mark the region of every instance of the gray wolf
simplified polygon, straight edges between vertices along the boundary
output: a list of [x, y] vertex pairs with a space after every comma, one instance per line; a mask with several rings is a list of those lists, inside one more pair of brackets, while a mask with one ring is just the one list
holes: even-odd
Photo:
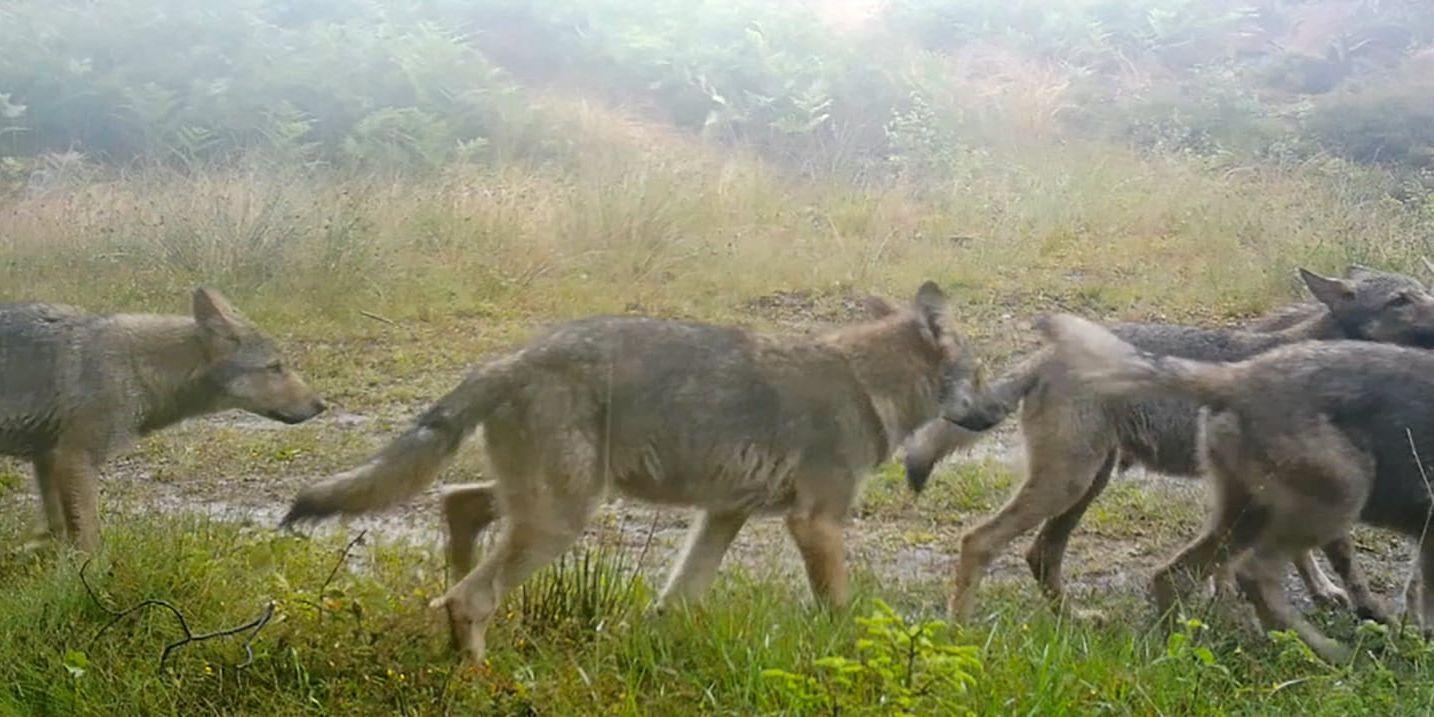
[[[1324, 313], [1327, 307], [1316, 301], [1304, 301], [1278, 308], [1254, 319], [1243, 326], [1246, 330], [1268, 332], [1287, 329]], [[1345, 278], [1358, 282], [1366, 280], [1377, 280], [1382, 276], [1393, 276], [1414, 281], [1412, 277], [1384, 272], [1359, 265], [1350, 265], [1347, 269]], [[1422, 258], [1423, 265], [1428, 274], [1434, 277], [1434, 265], [1428, 258]]]
[[[983, 437], [981, 432], [965, 429], [949, 421], [939, 420], [922, 427], [905, 446], [904, 469], [909, 484], [916, 493], [922, 491], [936, 464], [954, 452], [971, 446]], [[1247, 331], [1274, 332], [1289, 329], [1327, 312], [1327, 308], [1317, 301], [1304, 301], [1277, 308], [1252, 320], [1240, 327]], [[988, 400], [992, 411], [999, 413], [1004, 406], [1007, 413], [1013, 410], [1029, 387], [1029, 366], [1023, 366], [1011, 372], [1008, 377], [993, 384]], [[1349, 265], [1345, 277], [1356, 281], [1379, 280], [1381, 276], [1407, 277], [1358, 265]], [[1133, 459], [1122, 455], [1119, 467], [1122, 471], [1133, 465]], [[1425, 270], [1434, 277], [1434, 262], [1422, 257]]]
[[[919, 429], [905, 447], [904, 465], [907, 481], [916, 492], [921, 492], [935, 467], [944, 458], [981, 440], [981, 433], [965, 429], [945, 420], [936, 420]], [[1283, 331], [1323, 314], [1329, 309], [1317, 301], [1301, 301], [1301, 303], [1284, 305], [1257, 317], [1242, 326], [1247, 331]], [[1008, 406], [1012, 410], [1021, 399], [1029, 384], [1023, 382], [1026, 371], [1018, 369], [1005, 379], [993, 384], [988, 401], [999, 410], [999, 406]], [[1382, 277], [1405, 277], [1351, 263], [1344, 277], [1356, 281], [1372, 280], [1377, 282]], [[1121, 456], [1119, 470], [1128, 469], [1134, 463], [1130, 456]], [[1427, 274], [1434, 275], [1434, 262], [1422, 257]]]
[[[998, 512], [964, 534], [949, 609], [958, 618], [970, 614], [977, 585], [991, 559], [1015, 537], [1041, 525], [1025, 559], [1047, 596], [1058, 606], [1063, 600], [1061, 565], [1068, 538], [1090, 504], [1102, 492], [1119, 460], [1128, 460], [1167, 475], [1196, 476], [1201, 472], [1197, 447], [1199, 405], [1179, 397], [1115, 399], [1091, 393], [1065, 377], [1066, 367], [1048, 351], [1039, 351], [977, 398], [969, 415], [949, 417], [963, 429], [981, 431], [996, 425], [1019, 405], [1027, 456], [1027, 479]], [[1262, 332], [1129, 323], [1112, 327], [1117, 336], [1149, 353], [1210, 361], [1239, 361], [1280, 346], [1308, 340], [1352, 339], [1424, 346], [1434, 345], [1434, 298], [1415, 280], [1400, 275], [1371, 272], [1356, 279], [1329, 278], [1301, 270], [1306, 286], [1326, 310], [1282, 331]], [[1339, 600], [1343, 595], [1309, 556], [1302, 556], [1296, 564], [1318, 599]], [[1361, 614], [1376, 616], [1382, 609], [1366, 588], [1344, 575], [1350, 600]]]
[[[1424, 585], [1434, 579], [1434, 536], [1427, 535], [1434, 510], [1434, 492], [1421, 458], [1434, 453], [1434, 352], [1365, 342], [1310, 342], [1279, 348], [1236, 363], [1215, 363], [1149, 354], [1096, 325], [1072, 316], [1055, 316], [1040, 323], [1072, 379], [1099, 395], [1122, 399], [1177, 397], [1203, 406], [1200, 453], [1214, 486], [1211, 517], [1204, 532], [1155, 575], [1153, 589], [1160, 611], [1169, 615], [1188, 578], [1201, 578], [1224, 565], [1237, 563], [1239, 582], [1268, 630], [1295, 630], [1319, 656], [1335, 664], [1349, 659], [1350, 650], [1326, 636], [1290, 607], [1280, 583], [1283, 565], [1294, 556], [1317, 547], [1325, 548], [1336, 568], [1350, 560], [1348, 532], [1359, 521], [1419, 539], [1419, 560]], [[1427, 630], [1434, 615], [1434, 600], [1426, 590], [1417, 609]]]
[[[946, 296], [928, 281], [905, 310], [885, 305], [880, 318], [814, 337], [766, 335], [731, 327], [638, 317], [597, 317], [560, 325], [515, 352], [483, 364], [365, 464], [301, 491], [284, 519], [285, 525], [335, 514], [358, 514], [394, 504], [427, 486], [460, 443], [481, 423], [496, 479], [448, 491], [444, 498], [454, 572], [463, 576], [434, 606], [446, 608], [455, 643], [476, 659], [483, 655], [485, 628], [506, 593], [572, 545], [608, 489], [653, 503], [696, 508], [700, 512], [658, 603], [697, 598], [713, 580], [724, 552], [752, 515], [780, 514], [803, 557], [812, 592], [826, 605], [843, 605], [848, 597], [842, 530], [863, 476], [886, 459], [911, 432], [947, 410], [966, 411], [973, 392], [974, 359], [950, 324]], [[505, 519], [495, 547], [471, 570], [473, 532], [497, 514]]]
[[67, 539], [83, 549], [93, 550], [100, 546], [97, 473], [107, 458], [142, 436], [201, 414], [235, 407], [290, 424], [304, 421], [324, 411], [325, 405], [281, 359], [274, 345], [218, 293], [201, 287], [193, 293], [193, 316], [129, 315], [90, 315], [66, 306], [36, 303], [0, 304], [0, 454], [31, 460], [51, 539]]

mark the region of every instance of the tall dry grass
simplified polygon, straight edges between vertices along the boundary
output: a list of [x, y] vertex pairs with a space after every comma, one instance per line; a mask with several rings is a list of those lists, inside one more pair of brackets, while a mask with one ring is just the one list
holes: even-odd
[[1410, 270], [1430, 239], [1430, 216], [1388, 198], [1383, 176], [1333, 162], [1295, 166], [1223, 167], [1193, 158], [1145, 156], [1099, 143], [1033, 143], [1018, 149], [965, 150], [950, 181], [938, 187], [800, 179], [740, 153], [725, 154], [681, 137], [654, 134], [610, 112], [589, 110], [574, 123], [574, 139], [598, 148], [560, 161], [456, 166], [418, 178], [253, 164], [195, 171], [152, 169], [63, 182], [0, 202], [0, 297], [67, 301], [96, 309], [171, 308], [194, 283], [215, 284], [275, 318], [344, 324], [362, 309], [397, 318], [489, 313], [550, 317], [629, 309], [730, 319], [745, 299], [779, 290], [904, 293], [927, 277], [955, 286], [971, 321], [1014, 318], [1055, 304], [1125, 317], [1155, 315], [1215, 318], [1254, 311], [1293, 296], [1296, 264], [1335, 271], [1348, 261]]

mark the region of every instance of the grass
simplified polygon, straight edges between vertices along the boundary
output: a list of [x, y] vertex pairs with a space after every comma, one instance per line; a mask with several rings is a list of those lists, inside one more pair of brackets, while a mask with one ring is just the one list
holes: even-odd
[[[1208, 319], [1249, 314], [1292, 295], [1296, 264], [1336, 271], [1349, 261], [1410, 270], [1424, 249], [1427, 216], [1383, 197], [1379, 176], [1352, 168], [1209, 167], [1200, 161], [1143, 156], [1110, 146], [1073, 143], [972, 155], [967, 182], [936, 189], [795, 179], [742, 155], [720, 158], [698, 144], [671, 141], [655, 157], [637, 149], [560, 165], [457, 167], [440, 176], [396, 178], [260, 166], [192, 172], [161, 170], [65, 185], [0, 204], [7, 232], [0, 240], [0, 281], [9, 295], [44, 297], [107, 309], [177, 310], [188, 287], [203, 281], [224, 288], [256, 318], [322, 344], [311, 350], [348, 360], [397, 362], [373, 367], [388, 376], [433, 368], [422, 343], [442, 335], [449, 363], [472, 360], [454, 347], [482, 350], [513, 341], [532, 320], [630, 310], [734, 320], [743, 300], [782, 289], [905, 294], [927, 277], [952, 286], [971, 332], [981, 338], [996, 318], [1060, 306], [1133, 317], [1159, 315]], [[386, 334], [405, 353], [358, 355], [352, 348]], [[591, 126], [593, 142], [640, 143]], [[393, 328], [363, 317], [360, 309], [400, 324]], [[621, 118], [597, 116], [587, 124], [619, 123]]]
[[[600, 604], [601, 613], [582, 617], [541, 607], [573, 599], [579, 562], [631, 586], [629, 574], [600, 567], [613, 557], [600, 544], [578, 549], [563, 569], [538, 577], [532, 591], [513, 601], [495, 628], [491, 660], [479, 669], [455, 663], [438, 620], [422, 606], [442, 589], [441, 558], [426, 550], [370, 539], [344, 559], [344, 535], [312, 541], [196, 518], [161, 518], [131, 522], [109, 530], [107, 555], [88, 574], [98, 594], [118, 607], [155, 597], [173, 602], [198, 631], [246, 623], [273, 601], [276, 617], [253, 638], [254, 662], [242, 669], [243, 638], [226, 638], [181, 646], [162, 670], [157, 661], [162, 647], [179, 636], [171, 618], [157, 611], [140, 614], [96, 635], [112, 618], [87, 593], [79, 578], [80, 556], [61, 554], [0, 562], [8, 587], [0, 597], [0, 652], [25, 658], [0, 661], [0, 714], [109, 714], [119, 710], [142, 714], [368, 714], [567, 713], [596, 709], [619, 714], [786, 712], [788, 697], [763, 671], [776, 668], [820, 677], [822, 657], [859, 658], [860, 628], [851, 616], [806, 608], [804, 590], [731, 570], [702, 607], [652, 616], [641, 612], [648, 594], [638, 586]], [[1377, 655], [1352, 667], [1330, 668], [1316, 662], [1296, 642], [1254, 640], [1213, 616], [1208, 627], [1187, 627], [1169, 639], [1144, 619], [1094, 623], [1062, 621], [1024, 592], [995, 591], [994, 613], [942, 639], [976, 648], [981, 665], [970, 688], [954, 701], [976, 713], [1069, 713], [1137, 714], [1418, 712], [1434, 706], [1434, 685], [1417, 677], [1430, 669], [1434, 650], [1416, 641], [1359, 633]], [[885, 597], [913, 624], [931, 613], [937, 596], [932, 589]], [[858, 616], [874, 612], [879, 587], [865, 575], [852, 611]], [[1108, 597], [1101, 604], [1114, 614], [1144, 613], [1144, 606]], [[0, 527], [14, 538], [13, 510]], [[1334, 628], [1352, 637], [1354, 626], [1338, 623]]]
[[[1384, 177], [1338, 163], [1238, 166], [1074, 141], [969, 152], [951, 184], [855, 183], [787, 174], [740, 152], [726, 153], [592, 106], [573, 111], [570, 142], [588, 150], [559, 161], [464, 165], [415, 177], [249, 163], [204, 169], [101, 171], [0, 200], [0, 298], [44, 298], [98, 310], [181, 311], [192, 284], [215, 284], [274, 336], [313, 385], [358, 422], [333, 418], [284, 430], [228, 418], [185, 425], [147, 440], [109, 466], [107, 554], [91, 575], [105, 598], [118, 606], [153, 597], [173, 601], [199, 631], [248, 622], [273, 600], [277, 617], [254, 639], [255, 662], [241, 671], [241, 642], [228, 638], [183, 646], [163, 671], [156, 660], [176, 628], [159, 612], [140, 615], [95, 638], [110, 616], [85, 594], [73, 554], [0, 555], [0, 714], [564, 714], [597, 709], [621, 714], [829, 712], [837, 682], [825, 657], [862, 658], [862, 625], [882, 598], [915, 623], [935, 616], [946, 587], [942, 574], [959, 530], [1003, 501], [1016, 477], [997, 459], [967, 460], [942, 471], [917, 502], [907, 496], [899, 470], [888, 466], [871, 482], [858, 510], [858, 598], [850, 615], [815, 612], [792, 569], [762, 570], [750, 555], [774, 555], [784, 540], [774, 526], [752, 526], [708, 601], [661, 617], [643, 615], [666, 543], [645, 563], [597, 538], [512, 602], [491, 637], [491, 661], [475, 669], [456, 665], [439, 622], [422, 607], [443, 588], [442, 563], [425, 540], [383, 525], [327, 580], [346, 541], [339, 534], [307, 540], [240, 523], [155, 508], [217, 501], [273, 509], [301, 482], [351, 465], [483, 356], [520, 341], [536, 324], [589, 313], [641, 311], [801, 331], [851, 317], [844, 300], [869, 291], [904, 297], [925, 277], [951, 287], [962, 327], [993, 361], [1032, 343], [1024, 320], [1042, 310], [1065, 308], [1108, 317], [1226, 322], [1293, 298], [1296, 264], [1335, 272], [1351, 261], [1410, 271], [1418, 263], [1429, 219], [1385, 197]], [[942, 635], [940, 645], [976, 647], [981, 666], [969, 688], [940, 698], [977, 714], [1094, 712], [1123, 714], [1415, 712], [1434, 708], [1430, 648], [1409, 637], [1386, 638], [1331, 617], [1334, 632], [1379, 648], [1352, 667], [1325, 668], [1288, 640], [1269, 641], [1216, 614], [1172, 641], [1157, 629], [1130, 583], [1189, 535], [1201, 517], [1196, 499], [1117, 478], [1074, 539], [1080, 602], [1116, 618], [1103, 623], [1060, 619], [1046, 611], [1013, 549], [982, 596], [982, 619]], [[16, 546], [33, 523], [26, 476], [11, 463], [0, 467], [0, 538]], [[853, 686], [857, 713], [890, 710], [880, 681]], [[818, 690], [805, 703], [763, 673], [779, 668]], [[887, 569], [914, 556], [924, 561], [898, 582]], [[478, 467], [470, 454], [451, 473], [466, 480]]]

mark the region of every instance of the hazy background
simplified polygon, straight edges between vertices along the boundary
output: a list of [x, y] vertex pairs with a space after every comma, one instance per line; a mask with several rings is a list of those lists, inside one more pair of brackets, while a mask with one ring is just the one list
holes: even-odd
[[[556, 291], [583, 302], [533, 307], [542, 313], [636, 306], [671, 311], [718, 312], [695, 297], [720, 293], [724, 301], [781, 290], [905, 290], [928, 273], [969, 288], [972, 302], [1037, 309], [1043, 301], [1110, 312], [1243, 315], [1291, 293], [1296, 263], [1337, 270], [1350, 261], [1411, 270], [1434, 234], [1434, 8], [1417, 1], [935, 0], [824, 3], [669, 0], [402, 1], [300, 0], [46, 2], [6, 0], [0, 13], [0, 169], [7, 253], [58, 269], [37, 273], [26, 259], [0, 268], [6, 289], [80, 300], [103, 287], [112, 302], [148, 304], [190, 283], [208, 280], [261, 303], [299, 291], [331, 316], [356, 292], [398, 314], [527, 302]], [[84, 272], [83, 286], [64, 285], [71, 271]]]

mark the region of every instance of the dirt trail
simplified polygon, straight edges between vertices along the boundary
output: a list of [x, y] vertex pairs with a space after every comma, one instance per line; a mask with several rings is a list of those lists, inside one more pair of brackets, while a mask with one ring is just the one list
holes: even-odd
[[[862, 517], [860, 506], [846, 533], [852, 569], [869, 574], [886, 591], [942, 591], [953, 569], [960, 531], [984, 515], [980, 511], [959, 516], [939, 515], [918, 498], [905, 505], [887, 506], [871, 517]], [[273, 479], [254, 476], [237, 479], [156, 481], [141, 457], [127, 457], [111, 466], [102, 481], [108, 519], [128, 514], [181, 513], [264, 527], [276, 526], [288, 500], [308, 477]], [[1108, 535], [1087, 525], [1076, 531], [1065, 564], [1070, 595], [1082, 605], [1113, 594], [1143, 595], [1150, 572], [1188, 536], [1173, 535], [1155, 526], [1149, 534], [1134, 538]], [[649, 545], [642, 568], [657, 585], [682, 543], [690, 515], [686, 511], [652, 507], [618, 498], [604, 505], [589, 526], [587, 540], [616, 541], [635, 555]], [[758, 517], [748, 524], [733, 545], [727, 561], [740, 564], [757, 577], [801, 582], [801, 562], [779, 519]], [[385, 540], [438, 548], [443, 538], [433, 489], [408, 504], [377, 515], [317, 526], [316, 533], [367, 530]], [[1399, 544], [1378, 538], [1373, 545], [1377, 554], [1365, 559], [1376, 585], [1396, 605], [1407, 553]], [[1165, 478], [1134, 470], [1112, 482], [1133, 482], [1137, 490], [1151, 493], [1156, 500], [1199, 504], [1204, 493], [1198, 481]], [[1022, 558], [1031, 536], [1024, 536], [994, 563], [988, 585], [1009, 583], [1035, 596], [1036, 587]], [[1022, 448], [1017, 432], [1007, 429], [950, 461], [986, 463], [990, 458], [1017, 466]], [[201, 420], [214, 426], [283, 431], [269, 422], [229, 414]], [[31, 490], [12, 490], [0, 497], [5, 502], [21, 502], [36, 511], [36, 501]], [[348, 414], [320, 419], [351, 429], [371, 422]], [[954, 471], [944, 470], [934, 480], [954, 480]], [[1292, 576], [1288, 585], [1303, 597], [1302, 588]]]

